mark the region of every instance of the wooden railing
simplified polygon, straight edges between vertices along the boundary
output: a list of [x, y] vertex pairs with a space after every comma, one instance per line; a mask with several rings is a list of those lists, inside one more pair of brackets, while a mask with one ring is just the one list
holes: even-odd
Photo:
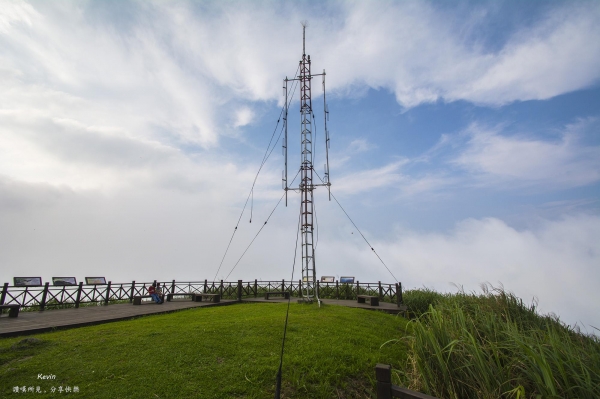
[[[83, 304], [91, 304], [106, 305], [112, 302], [132, 301], [134, 296], [141, 295], [147, 295], [148, 287], [154, 283], [160, 284], [164, 294], [205, 293], [219, 293], [223, 299], [241, 300], [248, 298], [263, 296], [265, 292], [280, 291], [289, 291], [292, 297], [302, 297], [302, 282], [285, 280], [269, 281], [245, 281], [239, 280], [235, 282], [217, 281], [176, 282], [176, 280], [166, 281], [119, 283], [96, 284], [86, 285], [82, 283], [78, 285], [52, 286], [47, 283], [42, 286], [10, 286], [7, 282], [3, 285], [0, 300], [0, 305], [7, 304], [18, 304], [26, 310], [31, 309], [44, 310], [49, 308], [72, 307], [78, 308]], [[320, 299], [357, 299], [358, 295], [369, 295], [378, 296], [380, 301], [395, 303], [399, 306], [402, 302], [402, 288], [401, 283], [387, 284], [379, 282], [375, 283], [342, 283], [337, 281], [329, 283], [316, 282]]]
[[375, 369], [376, 373], [377, 387], [377, 399], [389, 399], [393, 398], [412, 399], [438, 399], [432, 396], [397, 386], [391, 383], [391, 366], [386, 364], [377, 364]]

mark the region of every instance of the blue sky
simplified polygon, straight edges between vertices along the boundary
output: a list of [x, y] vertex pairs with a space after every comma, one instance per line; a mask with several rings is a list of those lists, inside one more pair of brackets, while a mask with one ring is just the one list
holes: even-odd
[[[308, 20], [307, 47], [315, 74], [327, 69], [332, 191], [405, 288], [428, 286], [441, 291], [478, 290], [481, 283], [501, 284], [529, 302], [536, 298], [542, 311], [556, 313], [569, 324], [600, 327], [600, 294], [596, 287], [600, 276], [600, 3], [592, 1], [506, 2], [347, 1], [311, 2], [41, 2], [0, 2], [0, 261], [2, 282], [12, 282], [13, 276], [77, 276], [104, 275], [113, 282], [160, 279], [197, 280], [214, 278], [283, 105], [282, 80], [293, 76], [302, 52], [302, 20]], [[292, 194], [288, 208], [280, 206], [244, 258], [232, 269], [281, 196], [282, 155], [279, 142], [261, 173], [254, 191], [253, 224], [247, 209], [217, 279], [290, 278], [299, 200]], [[315, 195], [318, 216], [317, 273], [321, 275], [355, 275], [360, 281], [394, 281], [337, 206], [320, 188]], [[313, 83], [319, 140], [323, 140], [320, 79]], [[290, 120], [290, 141], [298, 144], [297, 99]], [[296, 168], [299, 147], [290, 147], [290, 169]], [[322, 173], [323, 146], [317, 148], [315, 166]]]

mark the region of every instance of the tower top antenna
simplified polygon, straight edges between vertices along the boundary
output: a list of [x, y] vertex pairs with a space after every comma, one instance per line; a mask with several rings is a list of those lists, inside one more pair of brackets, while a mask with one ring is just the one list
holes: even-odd
[[307, 25], [308, 27], [308, 21], [306, 20], [302, 20], [301, 23], [303, 27], [303, 55], [305, 55], [305, 32]]

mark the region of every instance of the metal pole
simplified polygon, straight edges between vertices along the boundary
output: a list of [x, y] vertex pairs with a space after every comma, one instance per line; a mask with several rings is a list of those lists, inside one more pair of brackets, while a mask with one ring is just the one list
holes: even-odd
[[285, 132], [283, 145], [284, 149], [284, 182], [285, 198], [286, 196], [285, 202], [286, 208], [288, 204], [288, 80], [286, 76], [285, 83], [285, 111], [284, 120]]
[[326, 183], [329, 196], [329, 201], [331, 201], [331, 197], [330, 186], [331, 186], [330, 179], [330, 174], [328, 156], [328, 152], [330, 144], [329, 133], [327, 127], [327, 121], [329, 116], [329, 112], [327, 108], [326, 100], [325, 79], [326, 73], [324, 68], [322, 78], [323, 94], [324, 116], [325, 147], [326, 158], [325, 171], [325, 183]]
[[301, 223], [302, 235], [303, 279], [306, 286], [305, 290], [307, 299], [311, 300], [314, 296], [318, 301], [318, 295], [315, 288], [316, 274], [313, 240], [313, 233], [314, 229], [313, 220], [314, 209], [313, 208], [313, 153], [312, 130], [311, 63], [310, 56], [305, 54], [305, 32], [306, 26], [303, 26], [303, 52], [302, 59], [300, 63], [300, 103], [301, 125], [301, 179], [300, 183], [301, 199]]

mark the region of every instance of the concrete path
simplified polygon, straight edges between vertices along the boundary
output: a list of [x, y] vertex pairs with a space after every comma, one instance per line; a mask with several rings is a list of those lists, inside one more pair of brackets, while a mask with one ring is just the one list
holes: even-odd
[[[160, 305], [150, 302], [145, 302], [141, 305], [136, 306], [129, 303], [87, 307], [26, 312], [20, 311], [18, 318], [9, 318], [7, 313], [3, 314], [0, 320], [0, 337], [5, 337], [34, 334], [60, 329], [78, 327], [130, 319], [147, 315], [161, 314], [199, 307], [220, 306], [232, 305], [240, 302], [233, 300], [222, 300], [218, 303], [206, 302], [196, 302], [182, 299], [168, 302]], [[394, 304], [381, 302], [377, 308], [366, 304], [360, 304], [355, 300], [337, 300], [325, 299], [321, 301], [325, 306], [335, 305], [374, 310], [384, 311], [391, 314], [397, 314], [405, 310], [405, 306], [400, 308]], [[265, 303], [281, 303], [288, 301], [282, 298], [275, 298], [268, 300], [261, 298], [245, 298], [242, 302]], [[298, 298], [292, 298], [292, 302], [296, 302]]]

